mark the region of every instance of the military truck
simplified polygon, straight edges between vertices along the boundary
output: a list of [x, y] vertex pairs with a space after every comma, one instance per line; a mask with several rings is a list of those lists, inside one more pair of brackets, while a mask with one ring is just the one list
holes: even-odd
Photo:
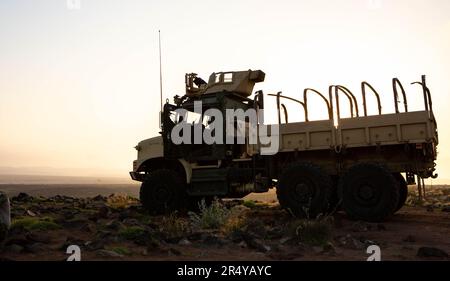
[[[397, 77], [392, 80], [395, 113], [383, 113], [380, 94], [367, 82], [361, 82], [362, 113], [356, 97], [346, 86], [332, 84], [328, 89], [328, 97], [314, 89], [308, 88], [303, 91], [301, 100], [278, 93], [265, 96], [276, 100], [278, 118], [278, 132], [279, 148], [276, 153], [268, 155], [261, 153], [264, 143], [250, 143], [248, 133], [243, 142], [231, 144], [224, 141], [207, 144], [205, 141], [177, 144], [171, 139], [171, 132], [179, 122], [189, 123], [194, 128], [196, 123], [202, 131], [207, 130], [212, 117], [205, 114], [210, 109], [217, 109], [225, 115], [227, 109], [255, 110], [260, 113], [264, 108], [264, 92], [258, 91], [252, 96], [254, 85], [264, 81], [265, 74], [262, 70], [212, 73], [207, 83], [194, 73], [185, 74], [186, 93], [182, 96], [175, 96], [173, 105], [167, 100], [161, 113], [161, 135], [140, 142], [136, 147], [138, 154], [130, 174], [133, 180], [141, 181], [140, 199], [144, 207], [154, 213], [166, 213], [195, 206], [203, 198], [209, 200], [214, 197], [225, 198], [241, 198], [251, 193], [263, 193], [275, 187], [280, 205], [294, 215], [312, 217], [342, 209], [353, 219], [369, 221], [382, 221], [398, 211], [405, 203], [408, 191], [407, 185], [415, 183], [415, 177], [421, 178], [438, 177], [435, 173], [438, 139], [437, 126], [432, 107], [431, 95], [424, 75], [420, 81], [412, 83], [420, 86], [423, 93], [424, 111], [408, 111], [407, 97], [403, 86]], [[309, 121], [309, 113], [312, 109], [307, 98], [312, 94], [317, 95], [323, 102], [323, 110], [329, 115], [326, 120]], [[290, 122], [284, 101], [296, 102], [304, 114], [304, 122]], [[375, 96], [377, 113], [369, 116], [367, 99], [368, 90]], [[348, 99], [350, 117], [342, 117], [341, 98]], [[236, 119], [235, 128], [249, 128], [247, 120], [239, 124]], [[195, 103], [201, 101], [201, 112], [195, 112]], [[264, 124], [264, 118], [258, 114], [257, 123]], [[178, 109], [184, 109], [184, 114], [179, 115]], [[404, 106], [399, 106], [401, 99]]]

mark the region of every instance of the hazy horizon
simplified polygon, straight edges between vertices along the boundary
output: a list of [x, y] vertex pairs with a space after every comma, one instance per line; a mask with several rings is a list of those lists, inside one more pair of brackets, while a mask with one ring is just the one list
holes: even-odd
[[[96, 175], [127, 177], [137, 153], [133, 148], [139, 141], [158, 135], [159, 87], [158, 30], [162, 31], [164, 90], [164, 99], [184, 94], [184, 73], [195, 72], [205, 79], [214, 71], [261, 69], [266, 72], [266, 82], [256, 85], [255, 90], [263, 89], [266, 94], [280, 91], [289, 96], [299, 96], [303, 88], [312, 87], [324, 92], [330, 84], [345, 84], [354, 92], [361, 104], [360, 82], [367, 79], [380, 93], [385, 114], [394, 110], [391, 78], [398, 77], [406, 88], [410, 110], [423, 109], [423, 99], [419, 87], [409, 85], [426, 73], [428, 85], [431, 90], [440, 139], [437, 172], [443, 182], [450, 178], [450, 133], [444, 124], [450, 117], [449, 77], [450, 69], [450, 1], [397, 0], [277, 1], [160, 1], [81, 0], [80, 9], [68, 6], [66, 0], [5, 0], [0, 2], [0, 170], [27, 173], [59, 173], [68, 176]], [[276, 122], [275, 101], [266, 97], [266, 121]], [[322, 103], [311, 98], [312, 118], [321, 118], [325, 114]], [[301, 118], [294, 106], [288, 104], [291, 119]], [[376, 112], [372, 103], [368, 113]]]

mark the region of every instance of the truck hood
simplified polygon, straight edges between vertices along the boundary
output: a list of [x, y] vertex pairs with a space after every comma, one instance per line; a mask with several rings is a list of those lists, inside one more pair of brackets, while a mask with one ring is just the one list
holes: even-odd
[[157, 136], [157, 137], [150, 138], [142, 141], [135, 147], [138, 152], [138, 162], [142, 162], [148, 159], [154, 158], [163, 157], [164, 153], [163, 144], [163, 140], [161, 136]]

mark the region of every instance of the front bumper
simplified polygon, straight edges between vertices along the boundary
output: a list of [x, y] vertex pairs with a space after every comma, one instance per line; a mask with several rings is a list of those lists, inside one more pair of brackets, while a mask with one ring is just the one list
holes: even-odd
[[145, 177], [145, 174], [144, 174], [137, 172], [129, 172], [130, 176], [133, 180], [143, 182]]

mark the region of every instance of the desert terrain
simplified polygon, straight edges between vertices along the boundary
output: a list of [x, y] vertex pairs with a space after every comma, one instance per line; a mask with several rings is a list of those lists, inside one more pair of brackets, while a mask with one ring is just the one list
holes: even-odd
[[70, 245], [80, 246], [82, 260], [317, 260], [365, 260], [370, 256], [365, 252], [368, 246], [377, 245], [381, 248], [381, 260], [449, 260], [450, 246], [450, 187], [445, 185], [429, 188], [425, 202], [419, 202], [415, 188], [411, 185], [407, 205], [385, 223], [369, 223], [349, 220], [342, 211], [310, 221], [294, 218], [279, 207], [274, 190], [264, 194], [254, 194], [242, 199], [217, 201], [211, 206], [205, 206], [203, 211], [176, 213], [166, 216], [152, 216], [143, 209], [136, 198], [139, 190], [138, 184], [1, 184], [0, 189], [8, 194], [11, 199], [13, 225], [0, 253], [0, 260], [67, 260], [66, 248]]

